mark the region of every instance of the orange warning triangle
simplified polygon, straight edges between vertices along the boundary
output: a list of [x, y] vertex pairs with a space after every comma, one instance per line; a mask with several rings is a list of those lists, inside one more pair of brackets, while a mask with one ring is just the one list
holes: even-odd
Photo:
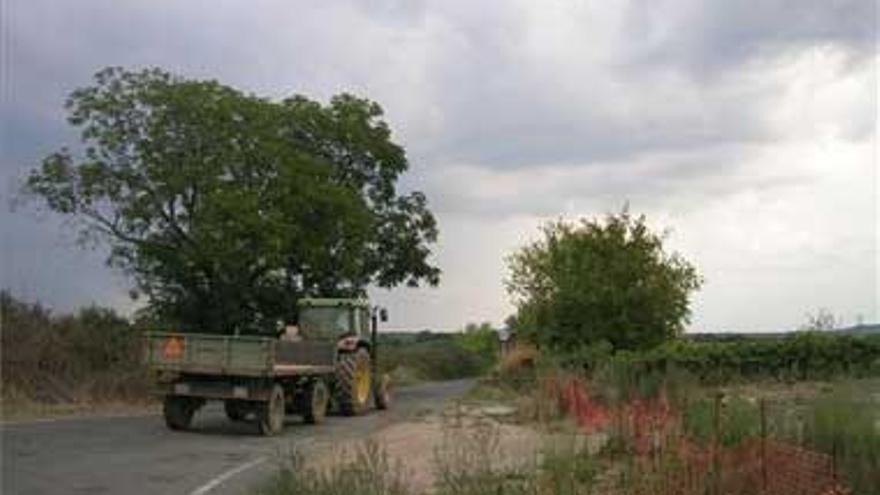
[[163, 346], [163, 354], [166, 359], [179, 359], [183, 355], [184, 347], [184, 342], [182, 338], [177, 336], [173, 336], [168, 338], [167, 338]]

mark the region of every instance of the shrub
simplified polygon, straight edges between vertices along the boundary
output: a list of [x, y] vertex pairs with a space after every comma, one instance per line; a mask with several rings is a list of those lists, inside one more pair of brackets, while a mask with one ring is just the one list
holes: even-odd
[[697, 342], [679, 339], [645, 352], [620, 352], [604, 356], [590, 350], [566, 356], [567, 365], [581, 368], [595, 374], [626, 373], [618, 378], [645, 381], [652, 375], [667, 376], [671, 372], [683, 372], [703, 383], [720, 384], [735, 381], [767, 378], [790, 381], [803, 380], [826, 380], [838, 377], [862, 377], [880, 375], [880, 335], [840, 335], [816, 332], [799, 332], [783, 337], [742, 340]]
[[2, 320], [2, 366], [4, 402], [28, 401], [43, 403], [64, 403], [95, 400], [143, 399], [147, 396], [148, 386], [147, 373], [142, 361], [139, 331], [112, 310], [95, 307], [84, 308], [75, 314], [54, 316], [38, 303], [30, 304], [19, 301], [3, 290], [0, 294], [0, 316]]
[[523, 344], [518, 346], [504, 356], [499, 363], [499, 371], [502, 376], [511, 376], [520, 375], [534, 370], [539, 358], [539, 353], [535, 347]]
[[478, 356], [481, 362], [481, 366], [484, 371], [494, 366], [498, 359], [499, 345], [498, 334], [488, 321], [478, 325], [473, 323], [467, 324], [460, 334], [456, 335], [455, 339], [456, 343], [466, 350]]
[[545, 225], [542, 230], [543, 238], [520, 249], [509, 258], [510, 275], [507, 287], [517, 307], [516, 322], [522, 336], [554, 352], [575, 350], [581, 346], [605, 340], [618, 349], [648, 349], [680, 334], [690, 315], [689, 297], [702, 283], [694, 266], [680, 255], [664, 248], [665, 234], [652, 232], [643, 216], [633, 216], [625, 209], [618, 214], [610, 214], [600, 219], [584, 219], [577, 223], [558, 221]]
[[427, 380], [447, 380], [478, 376], [486, 370], [487, 363], [481, 356], [464, 348], [450, 335], [404, 343], [385, 343], [379, 350], [379, 363], [384, 371], [393, 374], [398, 368], [411, 370], [417, 378]]

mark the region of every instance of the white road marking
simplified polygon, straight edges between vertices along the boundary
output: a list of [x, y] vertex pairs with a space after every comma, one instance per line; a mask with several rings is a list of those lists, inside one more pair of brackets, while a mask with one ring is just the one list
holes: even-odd
[[246, 470], [256, 466], [266, 461], [266, 457], [261, 457], [249, 462], [248, 462], [221, 474], [212, 479], [207, 483], [199, 487], [190, 493], [189, 495], [204, 495], [228, 479]]

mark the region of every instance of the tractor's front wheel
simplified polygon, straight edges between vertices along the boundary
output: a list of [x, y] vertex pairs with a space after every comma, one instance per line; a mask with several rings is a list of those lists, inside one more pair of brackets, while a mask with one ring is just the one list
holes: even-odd
[[272, 388], [269, 400], [260, 404], [257, 411], [258, 427], [261, 434], [267, 436], [275, 435], [281, 432], [284, 426], [285, 410], [285, 401], [283, 388], [279, 384], [275, 384]]
[[342, 414], [346, 416], [360, 415], [368, 409], [372, 390], [372, 380], [370, 356], [366, 349], [360, 348], [356, 352], [340, 354], [337, 360], [336, 373], [335, 399]]

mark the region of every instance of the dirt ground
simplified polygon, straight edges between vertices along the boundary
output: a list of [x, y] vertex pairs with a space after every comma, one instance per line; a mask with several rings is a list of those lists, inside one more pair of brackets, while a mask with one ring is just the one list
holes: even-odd
[[[352, 441], [321, 450], [319, 455], [312, 458], [313, 466], [319, 468], [339, 462], [340, 458], [348, 458], [368, 442], [374, 442], [387, 456], [390, 466], [400, 473], [404, 481], [417, 493], [425, 492], [434, 484], [438, 460], [445, 459], [449, 462], [455, 461], [449, 458], [455, 455], [450, 449], [454, 446], [466, 448], [488, 448], [503, 455], [494, 458], [502, 462], [525, 461], [539, 450], [542, 442], [541, 435], [533, 429], [506, 423], [481, 414], [476, 410], [465, 408], [449, 409], [438, 414], [434, 413], [409, 421], [392, 425], [369, 436], [367, 440]], [[481, 447], [474, 444], [478, 439], [486, 441]]]
[[[373, 442], [387, 455], [390, 466], [402, 475], [403, 480], [416, 493], [428, 492], [434, 484], [440, 466], [458, 463], [492, 462], [494, 466], [526, 466], [537, 461], [538, 457], [549, 447], [580, 448], [588, 441], [590, 450], [598, 450], [606, 439], [594, 435], [586, 436], [571, 430], [563, 432], [543, 432], [530, 425], [515, 424], [511, 420], [516, 410], [505, 405], [457, 405], [405, 422], [396, 424], [375, 433], [368, 438], [367, 442]], [[366, 444], [361, 440], [326, 449], [313, 459], [314, 467], [329, 466], [350, 455]]]

